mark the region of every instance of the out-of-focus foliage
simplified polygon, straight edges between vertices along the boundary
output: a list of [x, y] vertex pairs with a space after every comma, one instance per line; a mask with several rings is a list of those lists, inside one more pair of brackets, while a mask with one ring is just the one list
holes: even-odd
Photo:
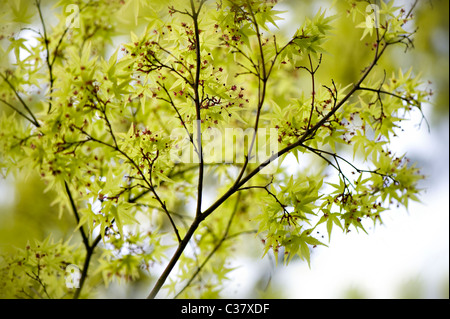
[[434, 87], [436, 96], [433, 100], [433, 106], [432, 119], [438, 123], [448, 117], [449, 113], [449, 30], [449, 2], [442, 0], [435, 0], [433, 1], [422, 1], [416, 13], [416, 22], [418, 29], [416, 37], [414, 54], [412, 55], [413, 59], [410, 64], [415, 65], [424, 70], [424, 74], [429, 75]]
[[29, 240], [34, 238], [39, 239], [44, 239], [52, 233], [55, 238], [62, 238], [66, 240], [75, 235], [73, 228], [76, 223], [74, 219], [68, 214], [61, 214], [55, 206], [49, 205], [54, 199], [54, 194], [51, 192], [43, 193], [42, 191], [45, 186], [39, 178], [35, 176], [31, 176], [20, 180], [10, 186], [2, 184], [2, 190], [7, 187], [11, 187], [12, 191], [11, 206], [1, 207], [0, 226], [0, 236], [1, 250], [11, 252], [14, 248], [11, 244], [20, 247], [24, 247]]
[[[396, 47], [412, 49], [410, 25], [416, 23], [406, 9], [382, 2], [382, 27], [375, 29], [366, 23], [368, 2], [338, 1], [330, 11], [317, 8], [315, 1], [303, 2], [295, 29], [285, 34], [274, 30], [282, 14], [272, 1], [172, 1], [114, 0], [0, 1], [0, 64], [0, 169], [3, 176], [15, 176], [15, 202], [2, 212], [1, 285], [6, 297], [74, 298], [95, 296], [95, 287], [117, 281], [156, 281], [156, 294], [161, 280], [170, 297], [218, 298], [234, 267], [231, 260], [240, 254], [258, 258], [269, 253], [278, 262], [288, 263], [295, 258], [310, 263], [312, 250], [319, 245], [326, 246], [335, 231], [365, 231], [366, 223], [379, 223], [392, 205], [408, 206], [410, 200], [419, 201], [418, 181], [424, 177], [407, 157], [390, 149], [390, 143], [401, 131], [401, 123], [430, 100], [430, 85], [417, 74], [425, 67], [403, 67], [394, 56], [383, 54]], [[244, 163], [212, 163], [200, 156], [188, 164], [175, 158], [185, 145], [171, 135], [174, 128], [181, 130], [185, 141], [198, 152], [200, 142], [211, 130], [225, 135], [226, 129], [276, 128], [280, 162], [291, 152], [301, 161], [307, 154], [317, 158], [310, 168], [294, 173], [280, 166], [270, 176], [259, 172], [266, 164], [254, 163], [246, 150]], [[67, 286], [63, 273], [72, 265], [81, 270], [81, 290]], [[169, 265], [178, 265], [175, 273], [169, 277], [155, 273], [156, 266], [164, 266], [174, 253]], [[206, 193], [217, 200], [213, 205], [205, 201]], [[268, 289], [260, 297], [270, 297], [277, 293]], [[319, 229], [328, 234], [327, 239], [317, 235]], [[196, 124], [203, 135], [194, 134]]]

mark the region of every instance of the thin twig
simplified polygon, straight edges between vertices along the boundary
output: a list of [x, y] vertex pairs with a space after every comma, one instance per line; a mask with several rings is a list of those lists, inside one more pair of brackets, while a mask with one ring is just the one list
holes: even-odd
[[33, 120], [31, 121], [36, 127], [40, 127], [40, 125], [36, 118], [31, 110], [19, 94], [15, 87], [12, 84], [8, 79], [8, 78], [1, 73], [0, 72], [0, 77], [4, 78], [3, 79], [8, 85], [11, 88], [15, 95], [26, 110]]

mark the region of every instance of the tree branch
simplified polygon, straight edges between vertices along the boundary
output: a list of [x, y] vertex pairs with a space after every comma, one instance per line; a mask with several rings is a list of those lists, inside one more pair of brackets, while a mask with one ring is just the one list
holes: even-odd
[[80, 221], [80, 217], [76, 206], [70, 190], [67, 181], [64, 181], [65, 189], [69, 199], [73, 212], [77, 222], [77, 226], [81, 226], [80, 227], [79, 229], [81, 234], [84, 245], [87, 250], [90, 248], [89, 244], [89, 240], [86, 234], [82, 225], [79, 225]]
[[33, 119], [29, 118], [29, 117], [14, 106], [6, 101], [0, 98], [1, 103], [2, 102], [14, 110], [20, 115], [26, 119], [34, 125], [37, 126]]
[[199, 216], [201, 214], [201, 210], [203, 187], [204, 163], [202, 144], [201, 119], [201, 105], [199, 93], [199, 88], [201, 65], [201, 55], [200, 32], [198, 23], [198, 19], [201, 8], [205, 1], [204, 0], [200, 1], [199, 9], [195, 9], [194, 1], [190, 0], [190, 2], [192, 13], [192, 17], [194, 25], [195, 38], [196, 56], [196, 71], [194, 83], [194, 98], [196, 113], [197, 147], [197, 151], [199, 158], [199, 170], [197, 196], [197, 201], [196, 216]]
[[49, 46], [49, 41], [46, 29], [46, 26], [43, 17], [41, 9], [41, 0], [35, 0], [35, 4], [38, 10], [39, 15], [41, 23], [43, 30], [43, 34], [44, 42], [46, 50], [46, 63], [48, 68], [49, 76], [49, 86], [50, 84], [49, 91], [49, 105], [48, 112], [49, 114], [52, 108], [52, 94], [54, 81], [53, 70], [53, 63], [49, 61], [51, 60]]
[[99, 243], [101, 240], [101, 235], [99, 234], [95, 239], [93, 243], [87, 248], [86, 249], [86, 254], [85, 261], [83, 267], [82, 273], [80, 278], [79, 287], [76, 291], [73, 297], [73, 299], [78, 299], [80, 295], [83, 286], [87, 277], [88, 270], [92, 256], [96, 247]]
[[[32, 119], [31, 123], [35, 125], [36, 127], [40, 127], [40, 125], [33, 113], [25, 102], [20, 96], [15, 88], [12, 84], [7, 78], [7, 77], [0, 73], [0, 77], [4, 78], [3, 79], [8, 85], [11, 88], [15, 95], [26, 110], [31, 117]], [[27, 117], [26, 117], [27, 119], [29, 118]]]
[[205, 266], [211, 258], [217, 251], [221, 246], [226, 239], [227, 239], [230, 228], [234, 217], [237, 211], [239, 204], [241, 196], [239, 192], [234, 206], [234, 208], [229, 219], [223, 235], [205, 259], [200, 266], [198, 266], [196, 270], [186, 284], [174, 297], [175, 300], [187, 287], [189, 287], [192, 282], [197, 276]]

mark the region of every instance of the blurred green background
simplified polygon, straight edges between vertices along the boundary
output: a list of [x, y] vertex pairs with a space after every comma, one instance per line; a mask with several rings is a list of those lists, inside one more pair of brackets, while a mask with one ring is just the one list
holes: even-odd
[[[432, 103], [424, 106], [424, 112], [431, 126], [430, 133], [423, 125], [419, 128], [412, 124], [406, 137], [398, 142], [411, 159], [419, 164], [428, 178], [423, 185], [426, 190], [422, 204], [411, 205], [408, 215], [405, 211], [394, 212], [391, 218], [385, 221], [386, 225], [372, 231], [369, 236], [364, 234], [336, 235], [329, 248], [320, 248], [312, 254], [311, 270], [303, 263], [294, 263], [287, 267], [282, 266], [274, 267], [274, 262], [269, 257], [261, 261], [258, 257], [241, 260], [235, 265], [240, 266], [232, 275], [234, 280], [225, 290], [225, 297], [240, 298], [256, 297], [293, 298], [449, 298], [448, 260], [448, 217], [449, 213], [448, 178], [449, 141], [448, 136], [449, 94], [449, 2], [442, 0], [420, 0], [415, 12], [417, 32], [414, 49], [405, 54], [401, 48], [390, 52], [382, 62], [388, 74], [401, 68], [408, 69], [413, 66], [415, 71], [421, 71], [423, 78], [429, 80], [435, 93]], [[24, 247], [27, 241], [34, 238], [42, 240], [50, 234], [65, 240], [73, 236], [78, 241], [78, 234], [72, 232], [76, 222], [70, 214], [59, 215], [58, 209], [50, 205], [53, 200], [52, 192], [43, 193], [44, 186], [37, 175], [23, 176], [0, 178], [0, 253], [13, 251], [13, 247]], [[326, 50], [330, 52], [324, 59], [317, 80], [327, 84], [332, 77], [336, 82], [344, 84], [353, 82], [369, 59], [368, 49], [360, 45], [361, 29], [355, 29], [350, 18], [343, 18], [335, 25], [334, 36], [326, 43]], [[280, 32], [290, 35], [301, 25], [305, 17], [311, 17], [321, 8], [331, 8], [326, 11], [330, 14], [345, 11], [346, 1], [285, 0], [278, 3], [277, 10], [287, 11], [282, 15], [285, 20], [279, 23]], [[103, 297], [141, 297], [136, 286], [126, 289], [122, 286], [114, 285], [104, 293]], [[409, 9], [413, 1], [396, 1], [396, 5]], [[45, 17], [51, 17], [51, 0], [45, 7]], [[126, 33], [137, 26], [129, 25], [122, 31]], [[0, 45], [7, 45], [7, 39], [0, 36]], [[11, 112], [0, 104], [0, 112]], [[9, 30], [1, 28], [0, 33], [6, 35]], [[111, 47], [127, 38], [122, 36]], [[377, 280], [382, 287], [376, 287]]]

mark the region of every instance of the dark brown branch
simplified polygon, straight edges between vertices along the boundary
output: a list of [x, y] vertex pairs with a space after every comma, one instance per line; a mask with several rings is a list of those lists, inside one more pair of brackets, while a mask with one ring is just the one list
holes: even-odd
[[[86, 255], [80, 279], [79, 286], [75, 292], [73, 298], [78, 299], [87, 277], [88, 270], [90, 263], [90, 261], [96, 247], [101, 239], [100, 233], [93, 242], [91, 245], [82, 225], [79, 225], [79, 228], [86, 251]], [[72, 195], [70, 191], [69, 186], [65, 180], [65, 189], [70, 201], [74, 215], [78, 225], [80, 221], [80, 217]]]
[[54, 82], [53, 69], [53, 65], [51, 61], [50, 63], [51, 56], [50, 58], [49, 41], [46, 28], [46, 27], [42, 13], [41, 8], [41, 0], [35, 0], [36, 7], [37, 7], [41, 23], [43, 30], [43, 38], [46, 51], [46, 63], [48, 68], [49, 78], [49, 105], [48, 112], [49, 114], [52, 108], [52, 94]]
[[13, 105], [2, 99], [0, 99], [1, 103], [2, 102], [14, 110], [20, 115], [26, 119], [34, 125], [36, 126], [36, 124], [33, 119], [30, 118], [25, 114], [18, 109]]
[[186, 284], [177, 294], [174, 298], [176, 299], [187, 287], [189, 287], [192, 282], [197, 276], [205, 266], [211, 258], [217, 251], [228, 237], [228, 235], [232, 222], [237, 211], [237, 209], [239, 205], [241, 195], [239, 193], [236, 199], [235, 205], [227, 224], [226, 228], [223, 235], [202, 263], [202, 264], [198, 266], [196, 270]]
[[86, 254], [85, 261], [83, 266], [82, 273], [80, 278], [79, 287], [75, 292], [73, 299], [78, 299], [80, 295], [82, 288], [84, 285], [86, 278], [87, 278], [88, 270], [92, 256], [97, 245], [98, 245], [102, 238], [100, 234], [95, 238], [94, 242], [90, 246], [86, 248]]
[[310, 127], [314, 109], [315, 99], [316, 94], [315, 85], [315, 75], [317, 71], [320, 66], [322, 59], [322, 55], [320, 55], [319, 61], [317, 66], [314, 69], [313, 66], [311, 56], [309, 53], [308, 56], [310, 65], [310, 69], [303, 67], [310, 73], [312, 81], [312, 98], [310, 115], [308, 120], [307, 129], [311, 128]]
[[58, 52], [59, 48], [62, 44], [64, 38], [74, 22], [78, 17], [83, 10], [92, 4], [93, 1], [92, 0], [84, 6], [79, 9], [79, 10], [69, 25], [67, 25], [58, 41], [58, 42], [54, 50], [54, 53], [53, 58], [50, 63], [51, 66], [53, 66], [58, 55]]
[[[358, 173], [366, 173], [375, 174], [380, 176], [384, 178], [389, 178], [396, 183], [398, 183], [398, 181], [396, 181], [392, 175], [381, 173], [380, 174], [379, 169], [373, 170], [369, 170], [361, 169], [357, 167], [352, 163], [341, 156], [338, 155], [338, 154], [323, 150], [314, 148], [303, 144], [300, 145], [300, 146], [312, 152], [317, 155], [318, 155], [325, 160], [331, 165], [335, 168], [337, 169], [341, 176], [350, 183], [349, 179], [345, 176], [341, 168], [340, 168], [338, 160], [340, 160], [344, 162], [351, 167]], [[323, 156], [322, 153], [333, 157], [335, 160], [337, 166], [331, 164], [330, 161]]]
[[191, 0], [190, 3], [192, 12], [192, 16], [194, 27], [195, 37], [196, 59], [196, 71], [194, 83], [194, 98], [196, 114], [197, 146], [197, 151], [199, 158], [199, 174], [198, 178], [197, 201], [196, 216], [199, 216], [201, 213], [201, 208], [203, 188], [204, 168], [204, 162], [202, 144], [201, 121], [201, 103], [199, 93], [199, 88], [201, 65], [201, 55], [200, 32], [198, 23], [198, 19], [201, 8], [205, 1], [204, 0], [200, 1], [199, 9], [195, 10], [194, 0]]
[[77, 222], [77, 226], [79, 226], [79, 228], [82, 238], [84, 245], [86, 249], [89, 249], [89, 240], [86, 234], [82, 225], [79, 225], [80, 221], [80, 217], [77, 208], [70, 190], [67, 181], [64, 182], [66, 192], [69, 198], [70, 203], [75, 217]]
[[19, 94], [15, 88], [12, 84], [7, 78], [7, 77], [0, 73], [0, 75], [3, 79], [8, 85], [11, 88], [15, 95], [26, 110], [31, 117], [32, 119], [32, 125], [33, 123], [36, 127], [40, 127], [40, 125], [36, 118], [31, 110]]
[[190, 141], [194, 147], [195, 152], [200, 156], [199, 152], [191, 134], [188, 129], [185, 122], [182, 117], [172, 98], [167, 89], [164, 85], [159, 82], [157, 82], [160, 86], [165, 92], [169, 100], [164, 99], [162, 98], [158, 98], [170, 104], [175, 111], [185, 130], [188, 137]]
[[247, 4], [249, 8], [252, 19], [251, 19], [255, 29], [257, 37], [260, 57], [260, 60], [258, 61], [258, 65], [261, 64], [261, 68], [258, 68], [258, 81], [259, 79], [258, 88], [258, 101], [256, 117], [254, 126], [254, 130], [251, 142], [246, 155], [244, 163], [234, 185], [237, 185], [240, 181], [246, 169], [249, 162], [256, 139], [257, 132], [259, 127], [259, 122], [262, 108], [264, 104], [268, 79], [268, 74], [266, 68], [265, 56], [263, 51], [263, 47], [260, 30], [254, 13], [248, 0], [247, 0]]
[[420, 103], [418, 101], [411, 97], [406, 97], [390, 92], [380, 89], [376, 89], [365, 87], [361, 87], [361, 86], [357, 89], [363, 91], [368, 91], [373, 92], [379, 94], [384, 94], [392, 96], [402, 100], [410, 104], [412, 103], [416, 104]]
[[242, 187], [237, 190], [239, 191], [255, 189], [263, 189], [268, 193], [266, 194], [270, 195], [281, 208], [283, 211], [283, 216], [280, 221], [282, 221], [286, 219], [288, 224], [289, 224], [290, 226], [291, 222], [295, 225], [296, 223], [294, 219], [292, 218], [292, 214], [286, 210], [287, 205], [283, 204], [274, 193], [269, 190], [269, 186], [273, 183], [273, 176], [272, 179], [267, 185], [263, 186], [254, 186]]

